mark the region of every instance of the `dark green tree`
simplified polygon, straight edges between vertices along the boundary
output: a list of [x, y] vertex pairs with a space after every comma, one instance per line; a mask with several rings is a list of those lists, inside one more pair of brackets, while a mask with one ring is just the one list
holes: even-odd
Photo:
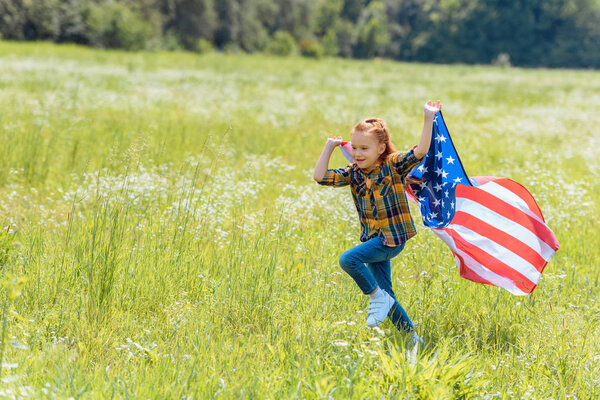
[[25, 8], [22, 1], [18, 0], [0, 0], [0, 34], [4, 39], [19, 40], [24, 40], [23, 29], [26, 19], [26, 15]]
[[275, 15], [276, 30], [280, 30], [290, 32], [297, 41], [311, 36], [311, 28], [315, 5], [314, 0], [272, 0], [278, 7], [276, 17]]
[[343, 5], [343, 0], [319, 0], [316, 6], [315, 14], [313, 20], [313, 31], [316, 36], [323, 37], [329, 31], [334, 30], [341, 17], [341, 13]]
[[217, 46], [224, 49], [226, 45], [233, 45], [240, 48], [245, 51], [251, 52], [265, 49], [269, 40], [267, 29], [261, 24], [259, 16], [261, 2], [254, 0], [219, 0], [215, 5], [219, 21], [219, 27], [216, 29], [214, 39]]
[[341, 17], [350, 21], [356, 23], [361, 13], [368, 1], [369, 0], [345, 0], [342, 8]]
[[163, 2], [164, 22], [164, 30], [166, 34], [174, 34], [185, 49], [197, 51], [200, 39], [213, 40], [215, 31], [218, 25], [217, 18], [217, 14], [214, 8], [213, 0], [168, 0]]
[[153, 36], [152, 27], [147, 21], [143, 20], [139, 13], [136, 12], [123, 3], [108, 1], [100, 5], [94, 5], [90, 7], [86, 20], [89, 27], [89, 32], [91, 43], [98, 46], [110, 48], [123, 48], [129, 50], [140, 50], [145, 48], [148, 39]]
[[335, 28], [335, 34], [337, 42], [338, 53], [340, 56], [348, 58], [353, 56], [353, 49], [356, 43], [357, 37], [357, 33], [356, 26], [351, 22], [347, 20], [341, 19]]
[[371, 1], [367, 7], [362, 11], [358, 21], [358, 35], [354, 55], [360, 58], [371, 58], [376, 55], [380, 56], [384, 54], [389, 38], [387, 27], [387, 17], [384, 5], [382, 1]]

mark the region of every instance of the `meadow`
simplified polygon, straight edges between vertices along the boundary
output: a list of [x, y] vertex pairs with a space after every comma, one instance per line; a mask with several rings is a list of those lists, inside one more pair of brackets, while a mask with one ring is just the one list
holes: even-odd
[[[67, 45], [0, 42], [0, 360], [0, 398], [94, 399], [99, 398], [283, 398], [548, 399], [588, 399], [600, 397], [600, 212], [600, 111], [600, 71], [534, 70], [485, 66], [411, 64], [386, 61], [317, 60], [229, 54], [139, 53], [95, 50]], [[314, 166], [329, 133], [349, 138], [349, 130], [358, 120], [375, 115], [386, 120], [397, 148], [405, 149], [417, 143], [422, 125], [423, 104], [427, 99], [442, 100], [447, 126], [468, 174], [508, 177], [524, 185], [533, 195], [562, 246], [547, 266], [535, 292], [520, 298], [500, 289], [463, 280], [447, 247], [421, 223], [418, 209], [411, 205], [419, 233], [391, 263], [395, 292], [425, 341], [414, 358], [408, 350], [407, 337], [386, 321], [377, 328], [365, 327], [368, 299], [338, 265], [339, 254], [358, 243], [360, 228], [348, 188], [320, 187], [312, 178]], [[329, 167], [347, 165], [340, 152], [335, 152]]]

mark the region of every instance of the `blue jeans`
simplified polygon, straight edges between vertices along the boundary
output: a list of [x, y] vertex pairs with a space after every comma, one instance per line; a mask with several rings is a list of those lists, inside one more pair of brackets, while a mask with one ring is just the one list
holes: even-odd
[[365, 295], [370, 294], [378, 287], [384, 290], [395, 299], [395, 303], [389, 312], [388, 316], [394, 325], [400, 330], [404, 330], [410, 332], [414, 330], [414, 326], [405, 311], [399, 303], [392, 289], [391, 276], [391, 266], [390, 259], [396, 256], [402, 251], [404, 244], [394, 247], [384, 245], [379, 237], [374, 237], [348, 250], [341, 255], [339, 259], [339, 263], [343, 270], [351, 276]]

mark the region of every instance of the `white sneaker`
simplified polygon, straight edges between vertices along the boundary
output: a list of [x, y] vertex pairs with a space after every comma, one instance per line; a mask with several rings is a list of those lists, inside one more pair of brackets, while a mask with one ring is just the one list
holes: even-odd
[[417, 353], [419, 349], [419, 345], [423, 343], [423, 339], [414, 330], [410, 336], [407, 354], [411, 367], [414, 367], [417, 359]]
[[419, 345], [423, 345], [424, 343], [423, 339], [415, 332], [417, 331], [413, 331], [410, 338], [410, 344], [412, 349], [417, 348], [418, 350]]
[[379, 288], [378, 291], [382, 292], [371, 297], [368, 308], [367, 319], [366, 325], [369, 327], [373, 327], [378, 325], [382, 323], [385, 319], [389, 311], [393, 306], [395, 304], [395, 300], [383, 289]]

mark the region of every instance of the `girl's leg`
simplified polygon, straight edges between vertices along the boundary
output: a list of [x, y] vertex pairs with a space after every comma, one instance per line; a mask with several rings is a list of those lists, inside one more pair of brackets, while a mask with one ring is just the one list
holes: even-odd
[[388, 255], [382, 248], [379, 237], [375, 237], [348, 250], [341, 255], [339, 259], [339, 263], [342, 269], [350, 275], [365, 295], [371, 294], [378, 286], [377, 280], [375, 279], [370, 270], [364, 263], [382, 261], [387, 259]]
[[376, 280], [380, 288], [381, 288], [394, 298], [395, 303], [391, 310], [388, 312], [388, 316], [392, 322], [397, 328], [399, 330], [403, 330], [407, 332], [410, 332], [414, 330], [414, 326], [403, 308], [398, 301], [392, 289], [391, 274], [391, 264], [389, 260], [379, 262], [369, 263], [367, 265], [373, 276]]

